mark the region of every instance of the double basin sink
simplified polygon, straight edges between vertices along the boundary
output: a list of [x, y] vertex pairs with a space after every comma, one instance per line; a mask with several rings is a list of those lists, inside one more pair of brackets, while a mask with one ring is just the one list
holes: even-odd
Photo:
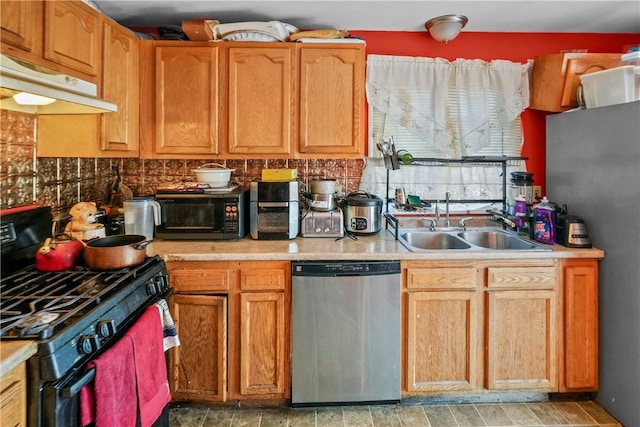
[[461, 228], [443, 229], [437, 229], [433, 231], [422, 229], [405, 229], [398, 230], [398, 239], [409, 251], [418, 252], [437, 250], [488, 251], [500, 250], [505, 251], [551, 251], [548, 247], [538, 244], [509, 231], [498, 228], [488, 227], [489, 228], [469, 229], [465, 230]]

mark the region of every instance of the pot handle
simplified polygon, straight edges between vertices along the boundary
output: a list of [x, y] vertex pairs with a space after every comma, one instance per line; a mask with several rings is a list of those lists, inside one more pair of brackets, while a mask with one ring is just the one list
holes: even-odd
[[152, 244], [152, 240], [148, 240], [143, 242], [142, 242], [138, 244], [135, 246], [133, 247], [137, 250], [140, 250], [145, 249], [151, 242]]
[[201, 168], [211, 165], [216, 166], [221, 168], [226, 169], [223, 165], [216, 163], [206, 163], [206, 164], [199, 166], [195, 169], [199, 170]]

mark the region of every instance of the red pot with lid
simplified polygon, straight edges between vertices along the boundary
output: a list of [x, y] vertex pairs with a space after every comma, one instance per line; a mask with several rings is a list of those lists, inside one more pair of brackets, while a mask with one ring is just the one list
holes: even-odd
[[66, 234], [62, 234], [52, 238], [47, 238], [44, 243], [39, 249], [35, 256], [35, 265], [37, 270], [42, 271], [62, 271], [72, 269], [76, 264], [84, 248], [82, 242]]

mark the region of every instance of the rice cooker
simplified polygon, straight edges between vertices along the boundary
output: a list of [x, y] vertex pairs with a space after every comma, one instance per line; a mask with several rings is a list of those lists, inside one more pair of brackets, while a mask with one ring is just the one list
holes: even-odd
[[348, 194], [341, 202], [344, 220], [345, 230], [350, 233], [357, 234], [373, 234], [377, 233], [381, 230], [383, 202], [379, 197], [365, 192], [360, 191]]

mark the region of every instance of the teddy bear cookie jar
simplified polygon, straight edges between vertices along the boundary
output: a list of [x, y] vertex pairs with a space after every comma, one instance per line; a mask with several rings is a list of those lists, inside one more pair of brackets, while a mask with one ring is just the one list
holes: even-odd
[[65, 233], [79, 240], [84, 241], [96, 238], [106, 237], [105, 228], [103, 224], [97, 222], [97, 208], [95, 202], [81, 202], [74, 205], [69, 212], [72, 218], [67, 224], [65, 228]]

